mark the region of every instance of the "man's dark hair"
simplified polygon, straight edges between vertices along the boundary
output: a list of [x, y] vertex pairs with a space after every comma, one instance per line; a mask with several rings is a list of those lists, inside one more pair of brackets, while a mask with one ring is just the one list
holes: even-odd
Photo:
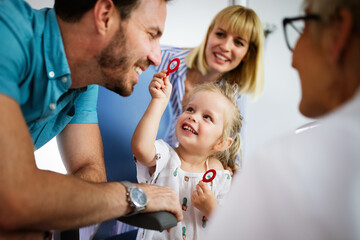
[[[54, 7], [56, 14], [64, 21], [70, 22], [74, 22], [79, 21], [84, 14], [95, 6], [97, 0], [55, 0]], [[119, 10], [121, 19], [125, 20], [131, 17], [131, 12], [137, 8], [140, 5], [141, 1], [148, 1], [146, 0], [112, 0], [114, 4]], [[171, 0], [163, 0], [167, 2]]]

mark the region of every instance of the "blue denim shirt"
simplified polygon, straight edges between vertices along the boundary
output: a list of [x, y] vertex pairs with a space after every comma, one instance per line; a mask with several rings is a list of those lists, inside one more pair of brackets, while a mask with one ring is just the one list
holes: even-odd
[[69, 89], [71, 82], [70, 71], [66, 57], [61, 36], [54, 9], [49, 8], [38, 10], [32, 9], [24, 0], [0, 0], [0, 94], [4, 94], [16, 100], [19, 104], [31, 135], [36, 149], [42, 146], [62, 131], [68, 123], [97, 123], [97, 117], [96, 106], [98, 90], [98, 86], [93, 85], [80, 89]]

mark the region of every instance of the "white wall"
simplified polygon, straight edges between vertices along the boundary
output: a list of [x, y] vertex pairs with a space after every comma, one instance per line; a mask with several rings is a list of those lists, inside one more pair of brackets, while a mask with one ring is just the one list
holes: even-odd
[[[291, 53], [286, 46], [281, 22], [283, 17], [298, 15], [301, 11], [301, 4], [302, 0], [274, 0], [270, 2], [266, 0], [239, 0], [235, 1], [227, 0], [174, 0], [168, 4], [168, 12], [164, 34], [160, 42], [163, 44], [184, 47], [192, 47], [197, 45], [202, 41], [212, 17], [219, 11], [233, 2], [245, 5], [255, 10], [264, 24], [275, 24], [276, 30], [266, 39], [265, 54], [265, 89], [263, 94], [256, 102], [249, 102], [247, 118], [247, 154], [250, 154], [264, 144], [272, 139], [290, 131], [294, 131], [298, 127], [310, 121], [310, 120], [302, 117], [298, 111], [298, 105], [300, 97], [300, 87], [298, 75], [295, 70], [291, 68]], [[38, 165], [41, 168], [64, 172], [56, 147], [56, 143], [53, 139], [50, 143], [35, 153]], [[49, 7], [53, 5], [53, 0], [26, 0], [33, 6], [37, 8], [44, 7]]]
[[52, 0], [24, 0], [27, 2], [34, 8], [38, 9], [46, 7], [52, 7], [54, 3], [54, 1]]
[[267, 142], [289, 131], [293, 131], [298, 127], [310, 121], [301, 115], [298, 110], [298, 106], [301, 94], [300, 83], [297, 72], [291, 66], [291, 53], [287, 47], [285, 41], [282, 23], [282, 18], [294, 16], [301, 14], [301, 6], [302, 0], [274, 0], [270, 3], [265, 0], [249, 0], [249, 7], [255, 10], [263, 23], [268, 23], [275, 24], [277, 29], [270, 35], [266, 41], [265, 50], [265, 87], [263, 95], [255, 102], [251, 103], [248, 108], [247, 150], [249, 154]]
[[213, 16], [221, 9], [226, 8], [229, 4], [229, 0], [173, 0], [168, 3], [167, 16], [164, 33], [160, 41], [161, 44], [183, 47], [194, 47], [200, 44], [206, 34], [207, 28], [211, 21]]

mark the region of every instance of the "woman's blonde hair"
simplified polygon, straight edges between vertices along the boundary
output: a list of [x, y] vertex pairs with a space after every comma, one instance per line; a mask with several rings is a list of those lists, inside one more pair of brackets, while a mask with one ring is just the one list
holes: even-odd
[[240, 93], [249, 93], [256, 97], [262, 93], [264, 85], [264, 69], [263, 64], [264, 42], [264, 32], [260, 21], [256, 13], [251, 9], [238, 5], [233, 5], [224, 9], [217, 14], [212, 21], [209, 27], [205, 38], [201, 44], [190, 52], [185, 60], [188, 68], [199, 70], [204, 76], [208, 71], [208, 66], [206, 61], [205, 52], [208, 38], [211, 32], [216, 26], [220, 25], [229, 32], [242, 36], [247, 35], [250, 37], [249, 49], [243, 61], [234, 69], [228, 72], [223, 75], [230, 84], [237, 84], [240, 88]]
[[234, 172], [240, 167], [236, 163], [237, 158], [241, 155], [240, 140], [240, 132], [242, 125], [242, 117], [239, 109], [237, 104], [237, 100], [239, 93], [239, 87], [235, 84], [230, 84], [225, 81], [221, 81], [218, 83], [213, 83], [213, 82], [201, 84], [198, 85], [191, 90], [189, 94], [190, 97], [185, 101], [183, 109], [185, 109], [191, 98], [197, 93], [201, 91], [207, 91], [217, 93], [222, 95], [228, 99], [232, 103], [230, 109], [227, 114], [225, 119], [223, 132], [222, 139], [232, 138], [233, 140], [232, 145], [226, 150], [222, 152], [218, 152], [210, 156], [218, 159], [222, 164], [224, 168], [228, 167]]

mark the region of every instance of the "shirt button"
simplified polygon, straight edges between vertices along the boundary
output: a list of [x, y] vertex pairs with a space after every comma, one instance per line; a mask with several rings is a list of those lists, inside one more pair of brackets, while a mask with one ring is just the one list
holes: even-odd
[[51, 110], [55, 110], [56, 108], [56, 104], [55, 103], [51, 103], [50, 102], [49, 107]]
[[62, 82], [65, 83], [68, 81], [68, 78], [65, 76], [64, 75], [61, 79]]
[[49, 73], [49, 77], [52, 78], [56, 75], [55, 74], [54, 71], [50, 71]]

